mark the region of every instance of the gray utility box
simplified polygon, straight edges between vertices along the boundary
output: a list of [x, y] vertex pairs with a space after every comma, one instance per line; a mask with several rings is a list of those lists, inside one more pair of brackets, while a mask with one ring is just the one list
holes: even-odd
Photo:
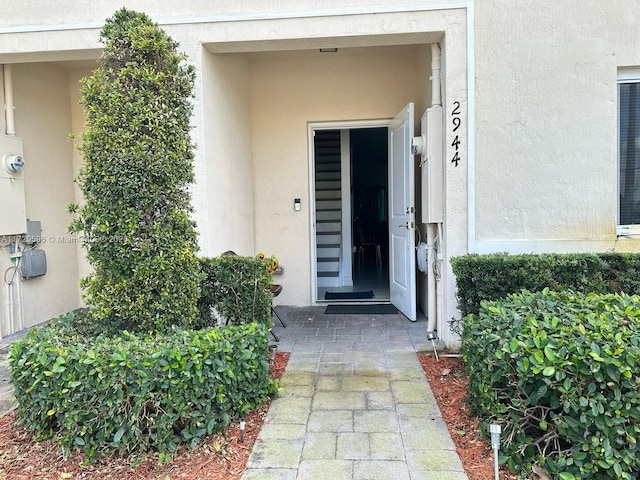
[[47, 267], [45, 251], [41, 249], [31, 249], [23, 252], [21, 260], [21, 265], [22, 275], [24, 279], [27, 279], [45, 275], [46, 273]]

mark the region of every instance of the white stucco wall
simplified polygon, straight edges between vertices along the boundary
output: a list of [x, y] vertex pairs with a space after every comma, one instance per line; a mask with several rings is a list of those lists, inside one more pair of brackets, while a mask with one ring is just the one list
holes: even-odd
[[16, 131], [17, 135], [23, 139], [25, 164], [25, 189], [27, 218], [41, 221], [43, 242], [39, 247], [47, 253], [47, 274], [43, 276], [22, 282], [24, 318], [25, 327], [36, 324], [78, 307], [79, 303], [76, 245], [68, 241], [67, 228], [72, 218], [66, 211], [66, 206], [74, 201], [72, 164], [70, 160], [73, 146], [67, 137], [71, 130], [70, 103], [68, 84], [69, 76], [66, 70], [52, 64], [24, 64], [13, 67]]
[[203, 161], [199, 173], [198, 183], [204, 182], [204, 191], [199, 191], [206, 196], [205, 212], [199, 212], [198, 228], [202, 253], [206, 256], [216, 256], [230, 249], [241, 255], [254, 255], [254, 219], [253, 164], [251, 144], [251, 68], [247, 59], [236, 55], [212, 54], [205, 50], [203, 54], [202, 82], [203, 98], [203, 121], [204, 143], [198, 147], [198, 154]]
[[[315, 52], [313, 56], [258, 59], [252, 63], [252, 117], [256, 211], [256, 249], [277, 256], [286, 267], [282, 282], [286, 287], [282, 294], [282, 302], [288, 304], [308, 304], [310, 300], [310, 210], [314, 207], [309, 204], [309, 168], [307, 122], [361, 119], [390, 119], [410, 101], [419, 97], [418, 65], [415, 50], [403, 54], [397, 52], [359, 54], [354, 52], [334, 55]], [[302, 209], [299, 213], [293, 209], [294, 198], [302, 198]]]
[[640, 247], [636, 242], [616, 239], [617, 177], [617, 69], [623, 66], [640, 65], [640, 31], [637, 26], [640, 1], [613, 3], [594, 0], [559, 2], [546, 0], [534, 2], [518, 1], [514, 2], [488, 1], [476, 2], [476, 171], [475, 217], [477, 224], [476, 235], [478, 251], [560, 251], [624, 249]]

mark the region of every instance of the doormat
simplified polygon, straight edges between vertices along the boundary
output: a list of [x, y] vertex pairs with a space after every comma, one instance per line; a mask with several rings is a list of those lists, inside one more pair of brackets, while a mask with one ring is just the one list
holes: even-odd
[[374, 298], [374, 294], [372, 290], [367, 291], [347, 292], [325, 292], [325, 300], [348, 300], [365, 299], [369, 299]]
[[328, 315], [365, 315], [378, 314], [382, 315], [391, 314], [397, 314], [398, 312], [395, 306], [388, 304], [363, 304], [361, 305], [328, 305], [326, 308], [324, 313]]

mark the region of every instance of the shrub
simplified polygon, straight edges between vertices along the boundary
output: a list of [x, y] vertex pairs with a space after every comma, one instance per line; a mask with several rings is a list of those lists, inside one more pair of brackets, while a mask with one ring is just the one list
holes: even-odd
[[512, 295], [503, 300], [482, 302], [479, 314], [465, 317], [461, 349], [469, 377], [470, 401], [474, 411], [487, 423], [494, 422], [503, 425], [503, 457], [512, 470], [528, 467], [538, 460], [554, 478], [566, 480], [576, 478], [592, 479], [635, 478], [640, 468], [637, 443], [640, 436], [640, 297], [621, 294], [582, 294], [569, 291], [555, 292], [546, 290], [536, 293], [524, 292]]
[[630, 294], [640, 292], [640, 254], [596, 253], [581, 254], [508, 255], [504, 254], [480, 255], [474, 254], [451, 258], [451, 262], [457, 285], [458, 306], [463, 317], [471, 313], [477, 314], [482, 300], [496, 300], [524, 289], [530, 291], [540, 291], [545, 288], [556, 289], [570, 289], [575, 291], [605, 293], [625, 292]]
[[105, 23], [100, 37], [105, 46], [99, 65], [92, 76], [83, 80], [82, 94], [88, 130], [82, 135], [81, 152], [85, 162], [78, 179], [86, 204], [70, 206], [70, 211], [79, 213], [70, 228], [71, 232], [84, 232], [83, 243], [94, 272], [82, 282], [91, 316], [98, 321], [134, 331], [155, 330], [166, 331], [173, 325], [189, 326], [195, 318], [199, 279], [199, 265], [195, 253], [197, 249], [195, 228], [189, 217], [191, 210], [188, 186], [194, 179], [189, 121], [192, 110], [191, 99], [195, 74], [192, 66], [184, 64], [185, 56], [177, 52], [177, 44], [146, 16], [123, 8]]
[[198, 302], [198, 309], [199, 315], [198, 326], [202, 327], [220, 324], [229, 325], [238, 325], [253, 321], [270, 326], [272, 321], [271, 315], [272, 295], [270, 289], [272, 278], [269, 268], [270, 262], [265, 262], [264, 259], [231, 255], [224, 255], [214, 258], [204, 258], [200, 260], [204, 278], [200, 285], [200, 296]]
[[116, 337], [85, 337], [77, 333], [72, 316], [52, 320], [49, 325], [35, 329], [11, 347], [9, 362], [12, 370], [12, 379], [19, 402], [19, 418], [41, 438], [55, 437], [66, 449], [81, 447], [91, 458], [107, 448], [114, 448], [124, 452], [139, 450], [175, 451], [178, 444], [195, 445], [202, 436], [216, 432], [264, 402], [276, 391], [277, 385], [269, 376], [267, 332], [264, 326], [254, 323], [241, 326], [187, 331], [177, 329], [167, 334], [143, 337], [124, 332]]

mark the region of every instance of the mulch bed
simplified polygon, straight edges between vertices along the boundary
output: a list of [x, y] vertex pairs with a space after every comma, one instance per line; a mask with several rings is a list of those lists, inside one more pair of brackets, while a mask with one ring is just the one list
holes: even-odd
[[[493, 452], [489, 442], [480, 435], [479, 420], [470, 413], [467, 405], [468, 381], [462, 360], [458, 357], [440, 357], [438, 362], [433, 354], [417, 354], [437, 402], [443, 418], [448, 428], [469, 480], [489, 480], [494, 478], [494, 467]], [[506, 467], [501, 467], [500, 472], [500, 480], [519, 480], [523, 477], [510, 473]]]

